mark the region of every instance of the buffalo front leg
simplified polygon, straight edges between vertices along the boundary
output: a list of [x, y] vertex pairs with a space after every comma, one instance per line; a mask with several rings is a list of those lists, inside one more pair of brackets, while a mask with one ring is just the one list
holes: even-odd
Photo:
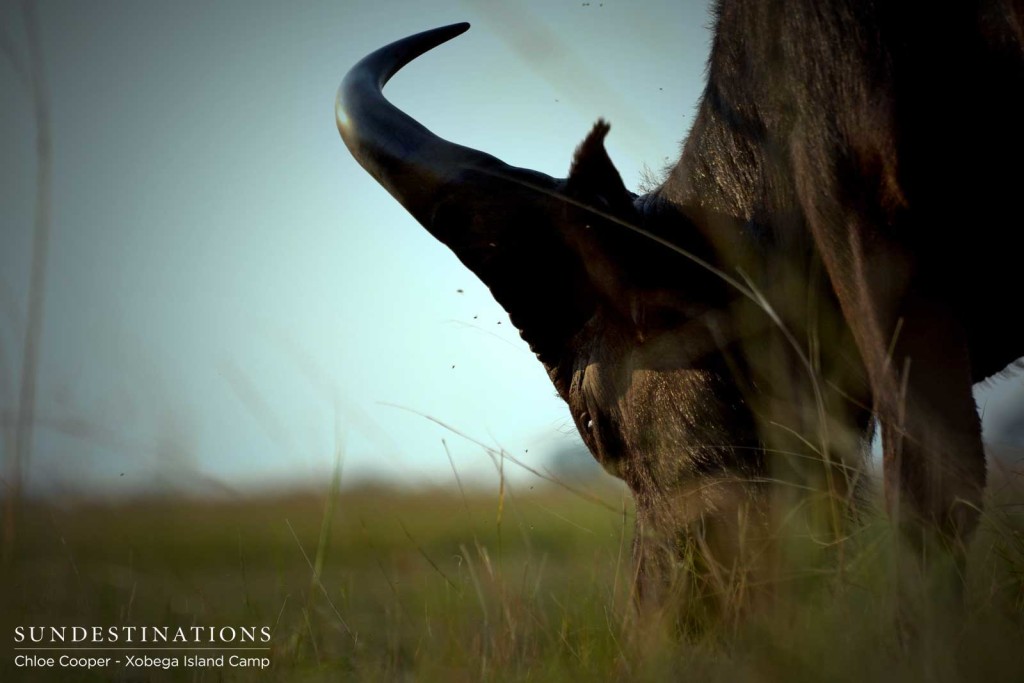
[[862, 235], [855, 231], [846, 234], [849, 262], [826, 259], [845, 316], [851, 328], [870, 379], [875, 411], [882, 434], [886, 503], [891, 516], [923, 561], [932, 553], [951, 554], [961, 578], [967, 544], [977, 524], [986, 474], [978, 413], [973, 399], [970, 362], [964, 330], [945, 305], [912, 278], [908, 278], [898, 299], [888, 286], [910, 268], [897, 252], [878, 248], [873, 254], [861, 247]]
[[940, 294], [938, 284], [926, 277], [915, 251], [891, 236], [895, 229], [880, 218], [873, 222], [870, 214], [839, 205], [819, 195], [808, 211], [811, 229], [870, 379], [875, 413], [882, 433], [886, 502], [891, 516], [926, 569], [952, 559], [954, 592], [960, 590], [967, 546], [978, 521], [986, 474], [978, 414], [972, 392], [971, 368], [965, 331]]
[[874, 362], [886, 364], [875, 397], [882, 433], [886, 499], [889, 511], [914, 546], [927, 554], [931, 540], [938, 540], [955, 558], [958, 570], [962, 570], [967, 545], [978, 521], [986, 473], [979, 419], [972, 392], [970, 364], [964, 330], [940, 304], [911, 295], [901, 312], [891, 358]]

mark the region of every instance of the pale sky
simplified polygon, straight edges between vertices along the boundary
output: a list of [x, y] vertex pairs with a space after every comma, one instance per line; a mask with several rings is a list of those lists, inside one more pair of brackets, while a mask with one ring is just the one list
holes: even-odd
[[[117, 492], [204, 479], [215, 490], [327, 480], [340, 433], [347, 481], [372, 477], [402, 484], [449, 484], [453, 477], [440, 440], [446, 438], [463, 478], [486, 480], [494, 470], [483, 450], [416, 413], [426, 414], [542, 468], [551, 453], [577, 441], [566, 411], [539, 365], [484, 287], [359, 168], [338, 137], [333, 118], [334, 91], [347, 69], [367, 53], [399, 37], [456, 21], [470, 21], [473, 29], [408, 66], [387, 86], [386, 96], [441, 136], [486, 151], [510, 163], [564, 177], [573, 150], [599, 116], [612, 121], [608, 147], [628, 186], [637, 187], [645, 164], [656, 171], [676, 157], [700, 92], [709, 38], [706, 2], [397, 2], [186, 2], [42, 0], [39, 16], [53, 116], [54, 159], [53, 216], [39, 387], [40, 424], [28, 480], [34, 490], [98, 489]], [[29, 269], [35, 166], [30, 99], [6, 60], [0, 63], [0, 371], [0, 407], [7, 416], [14, 407]], [[21, 55], [25, 36], [16, 8], [4, 5], [0, 23]], [[1013, 404], [983, 399], [987, 420], [1009, 419]], [[1022, 393], [1017, 378], [995, 393]]]

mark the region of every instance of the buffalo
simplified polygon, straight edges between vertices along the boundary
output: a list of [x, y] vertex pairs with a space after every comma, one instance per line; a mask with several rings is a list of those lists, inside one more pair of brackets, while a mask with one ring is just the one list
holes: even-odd
[[335, 112], [341, 137], [360, 164], [488, 286], [545, 368], [594, 458], [628, 484], [636, 503], [635, 560], [642, 594], [658, 595], [674, 576], [722, 593], [755, 585], [750, 575], [778, 564], [770, 543], [799, 509], [838, 539], [863, 498], [865, 458], [874, 428], [881, 431], [886, 508], [916, 557], [942, 555], [960, 569], [982, 505], [986, 466], [972, 386], [1009, 367], [1024, 351], [1024, 335], [1013, 314], [1024, 242], [1024, 221], [1018, 200], [1024, 185], [1024, 11], [1016, 0], [939, 3], [845, 0], [720, 0], [714, 8], [714, 34], [703, 94], [680, 157], [657, 188], [640, 196], [627, 190], [602, 144], [610, 125], [599, 120], [577, 149], [566, 179], [508, 165], [492, 156], [439, 138], [382, 97], [382, 86], [408, 62], [468, 29], [468, 23], [438, 28], [397, 41], [370, 54], [349, 71], [339, 89]]

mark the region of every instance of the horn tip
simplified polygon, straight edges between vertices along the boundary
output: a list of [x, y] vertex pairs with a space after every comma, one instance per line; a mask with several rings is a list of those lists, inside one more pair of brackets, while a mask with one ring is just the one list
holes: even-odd
[[470, 22], [458, 22], [445, 27], [444, 28], [451, 30], [453, 33], [453, 35], [458, 35], [467, 31], [471, 26]]

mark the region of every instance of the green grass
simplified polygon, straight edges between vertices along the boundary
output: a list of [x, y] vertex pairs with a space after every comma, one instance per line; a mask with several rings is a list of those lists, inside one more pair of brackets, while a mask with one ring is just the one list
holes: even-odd
[[[638, 617], [631, 603], [631, 512], [620, 489], [601, 490], [607, 508], [559, 489], [539, 486], [498, 492], [399, 492], [375, 488], [281, 495], [231, 501], [143, 500], [117, 504], [89, 502], [27, 505], [20, 520], [16, 560], [1, 570], [0, 630], [9, 645], [0, 662], [0, 680], [428, 680], [589, 680], [796, 681], [807, 680], [1024, 681], [1024, 536], [1013, 515], [1018, 508], [992, 504], [972, 552], [967, 608], [961, 612], [922, 607], [915, 636], [900, 639], [894, 610], [889, 529], [883, 519], [871, 521], [848, 539], [841, 573], [833, 559], [817, 563], [815, 573], [795, 573], [778, 588], [779, 599], [737, 623], [709, 627], [699, 635], [680, 636], [664, 613]], [[273, 628], [270, 670], [206, 669], [67, 671], [31, 671], [13, 668], [13, 630], [15, 625], [267, 625]]]

